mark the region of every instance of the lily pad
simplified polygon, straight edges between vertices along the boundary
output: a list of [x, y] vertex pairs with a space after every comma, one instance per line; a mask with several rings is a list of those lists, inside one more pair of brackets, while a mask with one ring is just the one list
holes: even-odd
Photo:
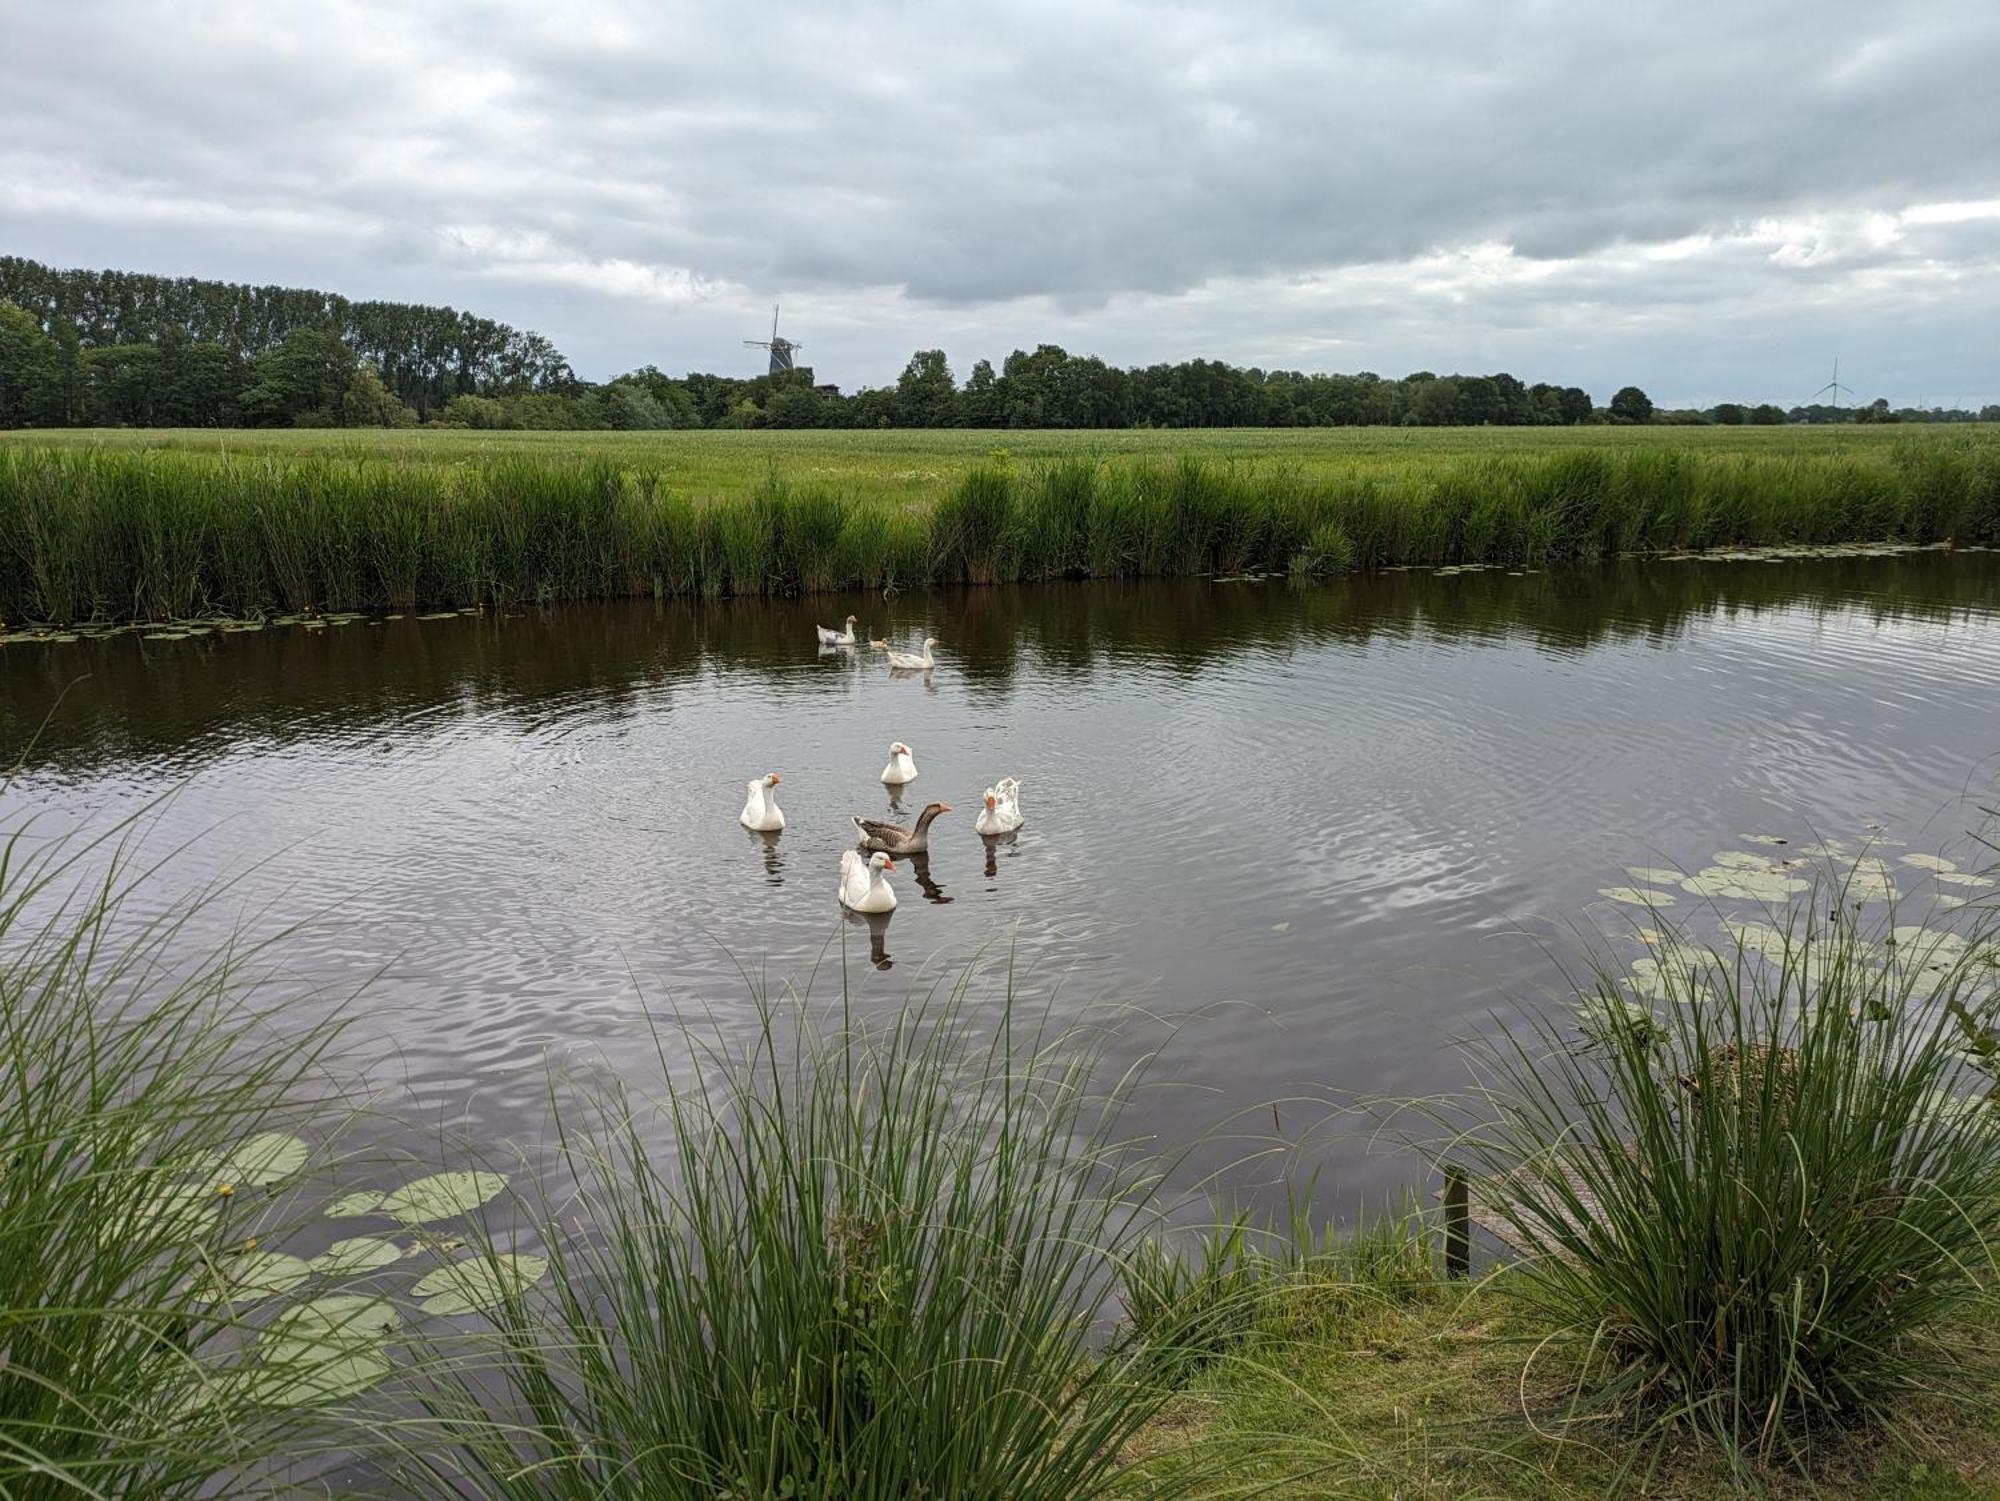
[[1713, 864], [1725, 868], [1767, 873], [1778, 873], [1784, 869], [1784, 862], [1774, 857], [1743, 851], [1720, 851], [1713, 856]]
[[149, 641], [170, 641], [187, 639], [190, 633], [185, 631], [168, 630], [146, 633], [142, 639]]
[[353, 1397], [386, 1379], [394, 1369], [390, 1359], [379, 1350], [365, 1349], [318, 1362], [289, 1362], [260, 1369], [248, 1387], [254, 1399], [267, 1407], [282, 1408], [313, 1406]]
[[308, 1159], [309, 1149], [305, 1141], [289, 1133], [265, 1132], [252, 1137], [234, 1147], [213, 1154], [205, 1170], [218, 1182], [242, 1186], [267, 1187], [301, 1171]]
[[1768, 903], [1784, 901], [1792, 895], [1809, 889], [1811, 882], [1777, 873], [1713, 866], [1681, 881], [1682, 888], [1694, 894], [1718, 898], [1748, 900]]
[[317, 1361], [379, 1347], [385, 1337], [397, 1329], [400, 1321], [394, 1306], [387, 1298], [337, 1293], [283, 1310], [259, 1335], [259, 1349], [267, 1361], [288, 1363]]
[[415, 1180], [388, 1194], [380, 1202], [379, 1211], [409, 1225], [424, 1224], [471, 1212], [487, 1203], [506, 1187], [506, 1179], [499, 1174], [477, 1171], [460, 1171], [437, 1174]]
[[1674, 904], [1675, 898], [1671, 893], [1627, 886], [1600, 888], [1599, 895], [1612, 901], [1644, 907], [1650, 907]]
[[312, 1274], [308, 1264], [298, 1257], [281, 1252], [249, 1251], [226, 1258], [216, 1269], [218, 1288], [216, 1300], [229, 1303], [250, 1303], [285, 1292], [305, 1281]]
[[423, 1300], [421, 1310], [434, 1315], [453, 1315], [488, 1309], [536, 1284], [547, 1271], [547, 1259], [536, 1255], [507, 1253], [491, 1258], [478, 1257], [451, 1263], [423, 1277], [411, 1291]]
[[1956, 872], [1958, 868], [1955, 862], [1935, 856], [1918, 853], [1910, 853], [1899, 857], [1903, 864], [1936, 873], [1947, 873]]
[[1788, 844], [1789, 840], [1784, 836], [1779, 836], [1767, 833], [1748, 833], [1740, 836], [1747, 842], [1758, 844], [1775, 846]]
[[372, 1190], [361, 1190], [344, 1195], [327, 1206], [324, 1214], [329, 1218], [342, 1218], [362, 1216], [377, 1212], [382, 1202], [382, 1194]]
[[1625, 868], [1636, 881], [1646, 885], [1673, 886], [1681, 880], [1685, 872], [1670, 868], [1629, 866]]
[[309, 1264], [315, 1272], [328, 1277], [350, 1276], [378, 1269], [400, 1259], [402, 1251], [395, 1243], [378, 1237], [360, 1236], [337, 1240]]
[[1977, 888], [1990, 888], [1996, 885], [1995, 878], [1967, 872], [1938, 872], [1934, 878], [1938, 881], [1961, 886]]

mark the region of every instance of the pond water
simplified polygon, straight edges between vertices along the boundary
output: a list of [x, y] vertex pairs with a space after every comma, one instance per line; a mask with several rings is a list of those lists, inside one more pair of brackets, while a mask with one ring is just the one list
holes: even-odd
[[[330, 999], [359, 990], [360, 1027], [394, 1044], [413, 1110], [499, 1140], [541, 1121], [547, 1057], [648, 1073], [656, 1057], [647, 1019], [678, 1007], [749, 1027], [752, 977], [775, 985], [821, 965], [815, 1004], [836, 1005], [842, 958], [864, 1003], [887, 1005], [985, 949], [1012, 949], [1038, 1002], [1060, 984], [1059, 1009], [1134, 1002], [1180, 1019], [1162, 1069], [1190, 1089], [1150, 1098], [1141, 1124], [1182, 1139], [1237, 1107], [1337, 1091], [1430, 1094], [1465, 1080], [1451, 1041], [1542, 995], [1573, 927], [1633, 916], [1598, 897], [1633, 865], [1696, 868], [1749, 832], [1859, 840], [1873, 824], [1915, 850], [1964, 852], [2000, 753], [2000, 554], [1932, 552], [1823, 561], [1622, 563], [1564, 573], [1398, 573], [1330, 582], [1085, 584], [779, 603], [635, 603], [149, 641], [140, 637], [0, 648], [0, 754], [22, 768], [0, 795], [0, 823], [48, 836], [146, 811], [136, 838], [168, 860], [156, 897], [230, 882], [196, 922], [195, 939], [283, 919], [286, 974]], [[895, 810], [878, 777], [892, 740], [913, 745], [921, 773], [900, 804], [947, 801], [926, 866], [902, 861], [887, 922], [842, 917], [834, 893], [851, 817]], [[812, 626], [850, 613], [903, 646], [938, 637], [935, 672], [898, 678], [870, 651], [818, 653]], [[1350, 1203], [1402, 1174], [1355, 1139], [1324, 1148], [1323, 1175]], [[990, 846], [971, 830], [984, 786], [1018, 775], [1028, 822], [1013, 840]], [[774, 838], [738, 826], [746, 778], [775, 769], [790, 825]]]

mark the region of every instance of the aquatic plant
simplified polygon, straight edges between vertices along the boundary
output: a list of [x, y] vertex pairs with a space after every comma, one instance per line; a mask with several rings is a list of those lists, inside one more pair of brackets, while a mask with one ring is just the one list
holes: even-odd
[[[1472, 1105], [1482, 1123], [1450, 1148], [1482, 1176], [1492, 1219], [1524, 1259], [1506, 1286], [1594, 1355], [1589, 1397], [1639, 1403], [1667, 1428], [1689, 1426], [1719, 1441], [1740, 1461], [1803, 1461], [1822, 1425], [1885, 1418], [1896, 1400], [1917, 1391], [1949, 1392], [1944, 1336], [1965, 1306], [1989, 1295], [2000, 1216], [2000, 1108], [1979, 1052], [2000, 1053], [1992, 1029], [2000, 1002], [1991, 917], [1969, 907], [1963, 929], [1862, 924], [1856, 904], [1892, 891], [1867, 864], [1803, 900], [1786, 922], [1727, 922], [1730, 942], [1710, 951], [1650, 915], [1657, 956], [1628, 977], [1608, 970], [1587, 987], [1579, 1030], [1548, 1021], [1476, 1048], [1485, 1083]], [[1695, 893], [1781, 904], [1793, 894], [1750, 868], [1761, 856], [1743, 852], [1681, 883]], [[1638, 867], [1640, 880], [1673, 876]]]
[[518, 445], [445, 463], [446, 440], [430, 434], [392, 450], [259, 445], [252, 454], [11, 441], [0, 443], [0, 620], [58, 622], [463, 606], [645, 595], [757, 594], [1081, 576], [1112, 578], [1479, 564], [1535, 566], [1620, 552], [1859, 541], [2000, 541], [2000, 444], [1980, 436], [1926, 435], [1866, 446], [1844, 441], [1747, 452], [1656, 437], [1644, 445], [1585, 436], [1545, 450], [1496, 439], [1483, 451], [1440, 438], [1344, 465], [1244, 461], [1215, 438], [1188, 436], [1178, 452], [1064, 452], [1029, 465], [1006, 455], [895, 480], [849, 465], [837, 480], [783, 465], [784, 447], [767, 447], [760, 469], [701, 485], [617, 446]]
[[301, 1028], [253, 1004], [256, 952], [244, 946], [192, 959], [181, 950], [187, 908], [141, 916], [115, 838], [43, 848], [18, 832], [0, 845], [0, 1494], [176, 1497], [210, 1493], [226, 1471], [298, 1448], [310, 1405], [293, 1400], [283, 1362], [246, 1367], [239, 1352], [257, 1338], [256, 1309], [312, 1274], [306, 1263], [268, 1247], [285, 1215], [282, 1187], [309, 1165], [302, 1125], [336, 1032], [325, 1026]]
[[[1093, 1090], [1093, 1047], [1025, 1025], [1006, 994], [989, 1014], [967, 1002], [969, 979], [870, 1026], [841, 1009], [829, 1027], [805, 1004], [763, 1007], [761, 1028], [747, 1052], [700, 1045], [692, 1085], [670, 1089], [657, 1111], [619, 1090], [596, 1091], [560, 1113], [561, 1172], [575, 1196], [522, 1194], [514, 1206], [548, 1260], [543, 1290], [508, 1293], [470, 1335], [418, 1331], [417, 1391], [429, 1418], [389, 1426], [402, 1452], [395, 1479], [413, 1494], [545, 1497], [628, 1495], [1075, 1497], [1104, 1493], [1121, 1479], [1120, 1448], [1170, 1395], [1145, 1341], [1104, 1334], [1097, 1310], [1147, 1223], [1147, 1163], [1117, 1140], [1118, 1095]], [[1171, 1341], [1177, 1321], [1165, 1317], [1148, 1334]], [[503, 1253], [486, 1242], [479, 1254], [496, 1268]]]

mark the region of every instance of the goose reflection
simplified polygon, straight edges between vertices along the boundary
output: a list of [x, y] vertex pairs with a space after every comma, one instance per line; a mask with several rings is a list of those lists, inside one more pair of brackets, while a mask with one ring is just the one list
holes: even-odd
[[886, 936], [889, 925], [894, 915], [893, 911], [878, 913], [862, 913], [843, 908], [846, 921], [851, 924], [866, 924], [869, 936], [869, 963], [876, 969], [886, 971], [894, 966], [893, 956], [886, 950]]
[[989, 878], [996, 877], [998, 872], [997, 853], [1001, 848], [1014, 846], [1018, 841], [1019, 835], [1018, 831], [1010, 831], [1003, 834], [981, 836], [985, 851], [984, 875]]
[[936, 904], [947, 904], [955, 899], [945, 893], [942, 887], [932, 879], [928, 853], [905, 856], [905, 862], [912, 873], [926, 900]]
[[775, 887], [783, 884], [784, 857], [782, 851], [781, 833], [774, 831], [745, 830], [753, 847], [761, 846], [767, 875], [767, 883]]
[[889, 812], [893, 814], [904, 814], [906, 810], [901, 795], [901, 786], [894, 784], [886, 784]]

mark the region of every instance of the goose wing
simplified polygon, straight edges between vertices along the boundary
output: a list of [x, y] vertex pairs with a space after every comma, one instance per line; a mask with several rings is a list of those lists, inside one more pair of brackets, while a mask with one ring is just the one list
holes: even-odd
[[883, 820], [866, 819], [855, 815], [852, 820], [864, 841], [897, 844], [907, 841], [911, 836], [910, 830], [898, 824]]

